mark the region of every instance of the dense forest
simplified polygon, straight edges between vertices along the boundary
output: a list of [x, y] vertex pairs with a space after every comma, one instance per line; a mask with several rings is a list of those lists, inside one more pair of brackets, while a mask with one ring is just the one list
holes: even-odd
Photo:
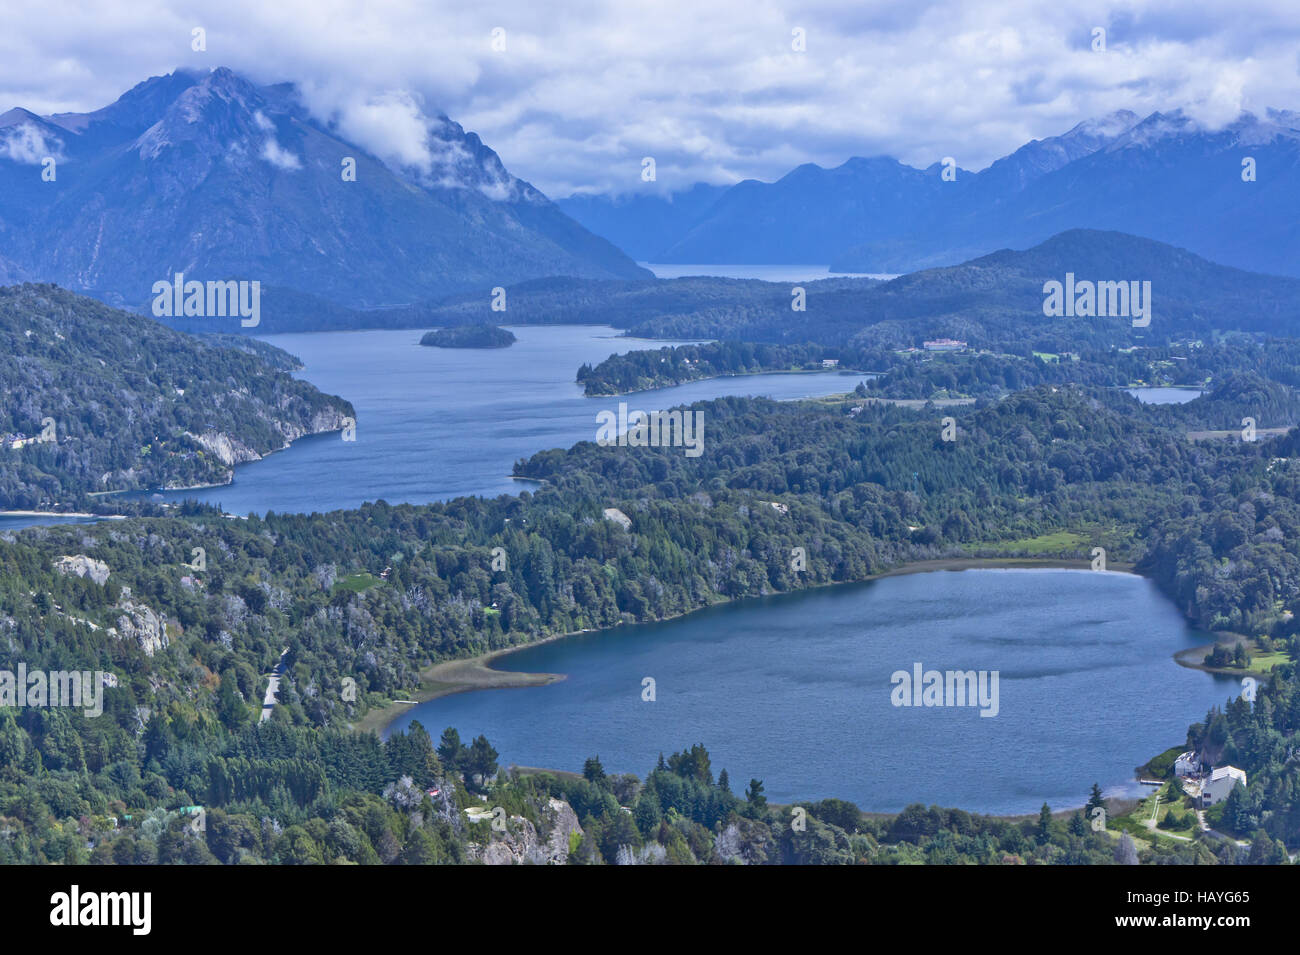
[[[886, 821], [863, 820], [847, 803], [809, 805], [806, 831], [795, 838], [788, 808], [767, 808], [757, 779], [736, 796], [703, 755], [679, 754], [638, 783], [587, 767], [583, 777], [502, 775], [488, 740], [437, 747], [416, 727], [385, 742], [347, 729], [374, 704], [410, 693], [427, 664], [591, 627], [665, 619], [712, 603], [867, 576], [912, 558], [1026, 552], [1026, 541], [1068, 530], [1060, 555], [1084, 558], [1095, 543], [1154, 577], [1194, 622], [1235, 633], [1260, 634], [1294, 654], [1300, 575], [1300, 435], [1188, 442], [1187, 422], [1113, 389], [1040, 386], [992, 403], [956, 409], [953, 441], [934, 411], [845, 401], [791, 404], [730, 397], [692, 406], [706, 415], [704, 452], [582, 444], [520, 461], [516, 473], [543, 481], [536, 493], [417, 506], [368, 505], [356, 511], [234, 520], [192, 504], [165, 518], [30, 529], [0, 537], [0, 666], [104, 671], [104, 716], [63, 708], [0, 711], [0, 850], [16, 861], [708, 861], [1115, 861], [1113, 840], [1057, 818], [1013, 824], [918, 806]], [[1232, 831], [1300, 843], [1295, 753], [1300, 740], [1300, 692], [1293, 665], [1283, 665], [1248, 712], [1236, 704], [1191, 728], [1251, 775], [1221, 824]], [[1249, 388], [1225, 388], [1198, 401], [1197, 422], [1236, 413]], [[267, 672], [286, 647], [286, 669], [271, 721], [255, 725]], [[1178, 851], [1177, 861], [1245, 861], [1199, 840]], [[505, 831], [461, 811], [479, 804], [505, 807]], [[192, 839], [194, 806], [202, 806], [207, 834]], [[805, 547], [807, 567], [795, 571], [788, 555]], [[1145, 861], [1174, 861], [1169, 849], [1150, 849]], [[603, 515], [612, 506], [628, 516], [628, 527]]]
[[448, 348], [506, 348], [517, 340], [515, 335], [507, 329], [487, 324], [474, 324], [433, 330], [425, 334], [420, 341], [421, 345]]
[[[1300, 281], [1223, 267], [1166, 244], [1112, 232], [1071, 230], [1025, 251], [1004, 250], [957, 266], [924, 270], [884, 282], [862, 278], [833, 278], [794, 284], [702, 277], [645, 282], [544, 279], [505, 288], [510, 323], [599, 323], [615, 325], [638, 337], [743, 341], [794, 345], [813, 342], [829, 347], [902, 349], [945, 337], [967, 342], [972, 349], [1025, 354], [1033, 351], [1050, 354], [1196, 341], [1211, 342], [1230, 332], [1276, 337], [1300, 335]], [[1150, 324], [1134, 327], [1135, 314], [1045, 316], [1045, 282], [1064, 282], [1068, 274], [1089, 282], [1149, 282]], [[487, 321], [489, 295], [457, 298], [412, 309], [422, 325], [446, 325]]]
[[291, 376], [296, 360], [270, 345], [234, 336], [190, 336], [49, 285], [0, 287], [0, 394], [0, 509], [47, 507], [57, 503], [87, 505], [87, 493], [229, 482], [235, 464], [277, 451], [301, 435], [340, 429], [343, 417], [354, 415], [351, 405]]
[[594, 367], [587, 363], [580, 367], [575, 380], [583, 386], [585, 395], [617, 395], [672, 386], [692, 380], [775, 371], [821, 371], [826, 360], [833, 360], [845, 370], [862, 367], [867, 362], [887, 360], [883, 354], [875, 355], [862, 350], [830, 349], [813, 344], [787, 345], [727, 341], [692, 345], [668, 346], [655, 350], [639, 350], [611, 356]]

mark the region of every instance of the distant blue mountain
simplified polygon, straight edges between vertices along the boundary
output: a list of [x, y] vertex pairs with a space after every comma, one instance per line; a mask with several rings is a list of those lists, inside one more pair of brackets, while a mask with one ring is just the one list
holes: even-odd
[[592, 232], [609, 240], [637, 261], [646, 261], [657, 255], [683, 235], [710, 210], [713, 205], [730, 187], [699, 183], [679, 193], [668, 195], [629, 195], [610, 198], [605, 196], [576, 194], [566, 199], [555, 200], [561, 210]]
[[[838, 272], [904, 272], [955, 264], [1004, 248], [1025, 249], [1064, 231], [1079, 228], [1120, 231], [1180, 246], [1219, 263], [1260, 272], [1300, 276], [1300, 114], [1270, 109], [1262, 116], [1246, 113], [1222, 129], [1207, 130], [1180, 112], [1140, 117], [1126, 110], [1082, 123], [1060, 136], [1031, 142], [976, 174], [958, 169], [955, 181], [944, 181], [939, 163], [921, 171], [886, 157], [852, 159], [833, 169], [804, 164], [774, 183], [745, 181], [727, 189], [675, 236], [664, 239], [661, 200], [622, 201], [589, 197], [568, 209], [579, 221], [618, 244], [631, 235], [654, 237], [661, 247], [649, 252], [642, 243], [633, 254], [639, 259], [663, 263], [829, 264]], [[1243, 182], [1243, 159], [1254, 159], [1256, 182]]]
[[[152, 284], [179, 271], [198, 280], [253, 279], [280, 290], [281, 302], [298, 295], [354, 307], [401, 304], [552, 275], [601, 279], [650, 277], [618, 248], [581, 227], [532, 186], [510, 174], [492, 150], [445, 116], [431, 122], [428, 144], [435, 161], [431, 168], [394, 169], [307, 113], [292, 85], [259, 86], [222, 67], [210, 72], [181, 71], [144, 81], [108, 107], [86, 114], [37, 115], [21, 108], [0, 114], [0, 284], [47, 280], [122, 305], [139, 307], [150, 300]], [[344, 181], [341, 165], [347, 156], [356, 160], [356, 181]], [[55, 159], [55, 181], [41, 178], [45, 157]]]

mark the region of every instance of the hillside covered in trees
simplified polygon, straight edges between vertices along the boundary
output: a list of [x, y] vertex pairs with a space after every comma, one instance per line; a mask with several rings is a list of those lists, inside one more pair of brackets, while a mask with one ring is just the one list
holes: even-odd
[[[544, 279], [507, 287], [507, 313], [512, 324], [609, 323], [639, 337], [701, 339], [893, 349], [920, 345], [925, 340], [949, 338], [968, 342], [971, 348], [1019, 352], [1021, 347], [1052, 354], [1099, 348], [1162, 345], [1188, 340], [1211, 340], [1230, 331], [1279, 337], [1300, 335], [1300, 279], [1275, 277], [1221, 266], [1163, 243], [1112, 232], [1073, 229], [1025, 251], [1003, 250], [956, 266], [919, 271], [886, 282], [862, 278], [835, 278], [796, 283], [699, 277], [639, 282]], [[1149, 324], [1133, 326], [1134, 314], [1104, 314], [1095, 295], [1091, 312], [1045, 315], [1045, 282], [1066, 283], [1068, 274], [1083, 282], [1149, 283]], [[412, 308], [418, 324], [447, 325], [491, 320], [489, 297], [474, 295]], [[796, 286], [804, 290], [803, 310], [797, 310]]]
[[0, 393], [0, 509], [46, 507], [59, 503], [86, 504], [87, 493], [226, 483], [231, 479], [234, 465], [280, 450], [299, 436], [340, 429], [344, 417], [354, 415], [351, 405], [291, 376], [297, 360], [268, 344], [234, 336], [192, 336], [49, 285], [22, 285], [0, 289]]

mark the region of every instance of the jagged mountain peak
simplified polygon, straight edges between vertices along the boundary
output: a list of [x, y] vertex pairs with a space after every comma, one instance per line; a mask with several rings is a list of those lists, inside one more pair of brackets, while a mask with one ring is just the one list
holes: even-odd
[[1262, 117], [1253, 112], [1243, 110], [1230, 122], [1223, 124], [1210, 124], [1181, 109], [1164, 112], [1153, 112], [1116, 139], [1108, 150], [1115, 151], [1131, 148], [1153, 148], [1167, 144], [1200, 140], [1214, 148], [1229, 148], [1233, 146], [1266, 145], [1278, 139], [1300, 140], [1300, 115], [1290, 111], [1267, 108]]
[[142, 159], [158, 159], [166, 149], [188, 143], [214, 154], [234, 148], [247, 148], [254, 145], [266, 147], [275, 125], [266, 117], [267, 101], [256, 86], [223, 67], [214, 70], [180, 92], [157, 121], [138, 137], [134, 145]]
[[[427, 161], [401, 165], [347, 134], [366, 125], [313, 116], [293, 84], [263, 85], [226, 66], [206, 71], [179, 70], [143, 81], [101, 110], [42, 119], [14, 113], [20, 134], [0, 129], [0, 227], [6, 239], [0, 275], [51, 281], [135, 308], [149, 302], [153, 283], [178, 270], [212, 279], [246, 278], [285, 290], [282, 301], [298, 300], [304, 294], [351, 306], [402, 304], [559, 274], [593, 278], [643, 278], [649, 275], [606, 241], [585, 231], [530, 185], [512, 176], [494, 150], [447, 116], [411, 114], [424, 130]], [[27, 127], [44, 123], [44, 143], [57, 132], [71, 161], [45, 184], [28, 167], [44, 152]]]

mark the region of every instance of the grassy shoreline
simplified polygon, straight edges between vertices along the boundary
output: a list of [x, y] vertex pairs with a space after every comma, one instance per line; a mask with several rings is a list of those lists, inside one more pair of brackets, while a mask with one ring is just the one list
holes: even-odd
[[[1289, 662], [1284, 653], [1272, 652], [1260, 654], [1257, 644], [1252, 638], [1239, 634], [1224, 631], [1214, 642], [1180, 651], [1173, 657], [1179, 665], [1211, 674], [1218, 675], [1241, 677], [1251, 676], [1266, 680], [1270, 678], [1272, 669], [1276, 666]], [[1232, 649], [1240, 641], [1252, 654], [1251, 665], [1244, 667], [1214, 667], [1203, 663], [1205, 656], [1217, 646], [1223, 646]], [[1260, 659], [1261, 655], [1265, 658], [1261, 666]]]

